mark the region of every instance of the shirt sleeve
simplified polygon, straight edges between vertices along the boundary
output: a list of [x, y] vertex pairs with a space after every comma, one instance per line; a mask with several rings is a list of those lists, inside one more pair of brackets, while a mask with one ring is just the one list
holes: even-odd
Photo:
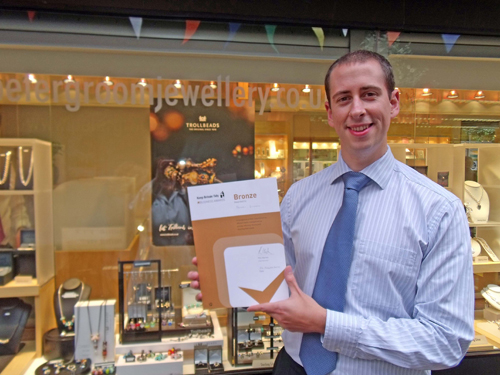
[[458, 200], [451, 203], [447, 202], [438, 211], [429, 225], [429, 243], [421, 263], [412, 318], [390, 318], [386, 321], [377, 318], [355, 316], [328, 310], [323, 346], [330, 351], [335, 351], [350, 357], [371, 360], [383, 360], [402, 367], [425, 370], [435, 370], [454, 366], [458, 364], [465, 354], [474, 335], [474, 295], [473, 276], [469, 229], [463, 208]]
[[295, 256], [295, 252], [290, 230], [291, 226], [290, 220], [291, 216], [291, 202], [292, 188], [290, 188], [289, 191], [283, 199], [280, 208], [280, 212], [282, 224], [282, 228], [284, 244], [286, 259], [286, 264], [292, 266], [292, 268], [295, 268], [296, 261]]

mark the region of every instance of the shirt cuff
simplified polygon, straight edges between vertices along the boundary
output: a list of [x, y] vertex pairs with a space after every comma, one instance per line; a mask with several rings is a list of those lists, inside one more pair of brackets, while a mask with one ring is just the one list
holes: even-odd
[[363, 318], [338, 312], [337, 311], [327, 310], [327, 316], [324, 336], [322, 342], [324, 348], [330, 351], [337, 352], [352, 358], [356, 357], [357, 346], [365, 321]]

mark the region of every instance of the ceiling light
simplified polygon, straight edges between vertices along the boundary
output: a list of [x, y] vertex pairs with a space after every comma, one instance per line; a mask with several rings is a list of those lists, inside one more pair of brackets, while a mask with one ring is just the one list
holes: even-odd
[[481, 99], [485, 98], [485, 96], [483, 92], [484, 91], [477, 91], [477, 92], [474, 97], [476, 99]]
[[458, 95], [456, 91], [455, 90], [451, 90], [447, 97], [447, 98], [451, 99], [458, 98]]
[[109, 76], [106, 76], [104, 81], [103, 81], [106, 85], [110, 86], [113, 85], [113, 82], [111, 81]]
[[137, 84], [143, 87], [147, 86], [147, 82], [146, 82], [145, 78], [141, 78], [139, 82]]
[[434, 93], [430, 92], [429, 88], [424, 88], [423, 91], [422, 96], [430, 96]]
[[29, 74], [28, 76], [29, 82], [30, 80], [32, 84], [33, 82], [33, 84], [37, 82], [36, 78], [35, 78], [34, 74]]
[[217, 86], [214, 81], [210, 81], [210, 86], [212, 89], [216, 89], [217, 87]]
[[68, 75], [66, 79], [65, 78], [64, 83], [68, 84], [69, 83], [73, 83], [75, 82], [72, 75]]
[[280, 90], [280, 88], [278, 84], [279, 83], [274, 83], [272, 88], [271, 91], [276, 92]]
[[139, 225], [138, 225], [137, 229], [139, 232], [143, 232], [145, 229], [145, 227], [141, 224]]
[[310, 86], [306, 84], [304, 88], [303, 87], [302, 92], [307, 93], [309, 93], [311, 91]]
[[176, 80], [174, 86], [175, 88], [180, 89], [182, 86], [181, 82], [179, 81], [181, 80]]

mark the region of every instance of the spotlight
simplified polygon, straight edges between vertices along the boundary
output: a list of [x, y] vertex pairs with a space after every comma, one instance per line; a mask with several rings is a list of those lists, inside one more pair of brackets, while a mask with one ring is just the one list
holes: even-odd
[[28, 77], [29, 81], [31, 81], [31, 83], [35, 84], [37, 81], [34, 74], [29, 74]]
[[271, 91], [276, 92], [280, 90], [280, 88], [278, 84], [279, 83], [274, 83], [272, 88]]
[[66, 79], [65, 78], [64, 83], [68, 84], [69, 83], [73, 83], [75, 82], [73, 77], [72, 75], [68, 75]]
[[429, 89], [430, 88], [424, 88], [423, 91], [422, 96], [429, 96], [433, 95], [432, 91], [431, 93]]
[[111, 81], [109, 76], [106, 76], [104, 81], [103, 81], [106, 85], [110, 86], [113, 85], [113, 82]]
[[447, 97], [447, 98], [451, 99], [458, 98], [458, 95], [456, 91], [455, 90], [451, 90]]
[[310, 86], [306, 84], [304, 88], [303, 87], [302, 92], [307, 93], [309, 93], [311, 91]]
[[174, 86], [175, 87], [178, 89], [180, 89], [182, 86], [181, 82], [179, 81], [181, 80], [176, 80]]
[[477, 91], [477, 92], [474, 97], [476, 99], [481, 99], [485, 98], [485, 96], [483, 92], [484, 91]]
[[141, 78], [139, 82], [137, 84], [143, 87], [147, 86], [147, 82], [146, 82], [145, 78]]
[[212, 89], [216, 89], [217, 87], [217, 86], [214, 81], [210, 81], [210, 86]]

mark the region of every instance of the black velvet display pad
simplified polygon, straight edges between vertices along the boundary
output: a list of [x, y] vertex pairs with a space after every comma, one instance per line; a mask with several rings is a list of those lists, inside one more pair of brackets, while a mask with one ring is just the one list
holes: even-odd
[[0, 299], [0, 355], [16, 354], [20, 349], [21, 339], [27, 321], [32, 308], [30, 305], [17, 298], [6, 298], [4, 299]]
[[60, 361], [50, 361], [43, 364], [38, 367], [35, 371], [35, 375], [80, 375], [89, 373], [91, 369], [91, 360], [89, 359], [79, 361], [74, 361], [67, 363]]

